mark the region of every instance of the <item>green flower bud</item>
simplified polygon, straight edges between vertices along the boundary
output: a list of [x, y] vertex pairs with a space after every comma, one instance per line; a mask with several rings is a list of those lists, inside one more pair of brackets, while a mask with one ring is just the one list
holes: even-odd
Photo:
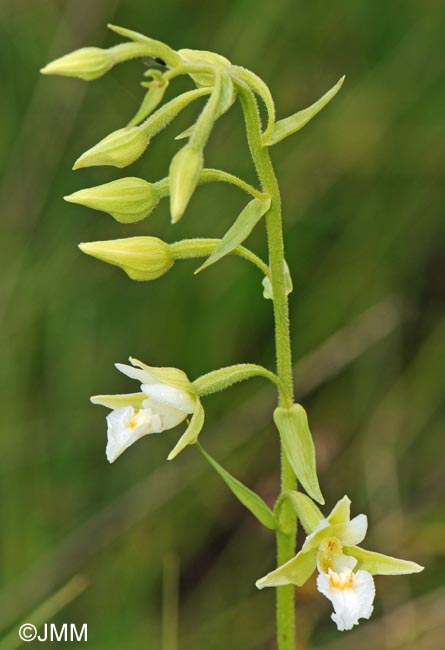
[[174, 262], [169, 249], [169, 245], [155, 237], [142, 236], [114, 240], [91, 242], [79, 244], [79, 248], [85, 253], [113, 265], [120, 267], [131, 279], [141, 281], [152, 280], [162, 276], [171, 268]]
[[98, 166], [103, 165], [121, 168], [128, 166], [136, 160], [143, 154], [149, 143], [149, 135], [143, 128], [136, 126], [129, 128], [122, 128], [108, 135], [97, 144], [80, 156], [73, 166], [74, 170], [85, 167]]
[[158, 203], [160, 196], [154, 185], [142, 179], [134, 177], [128, 177], [94, 187], [83, 189], [63, 198], [67, 201], [108, 213], [120, 223], [133, 223], [141, 220], [148, 216]]
[[108, 50], [95, 47], [85, 47], [70, 53], [51, 62], [41, 69], [41, 74], [52, 75], [58, 75], [78, 78], [89, 81], [99, 78], [109, 71], [114, 64], [113, 56]]
[[171, 162], [169, 171], [170, 183], [170, 203], [172, 223], [176, 223], [181, 218], [196, 187], [199, 181], [204, 162], [203, 154], [201, 150], [186, 144], [174, 157]]

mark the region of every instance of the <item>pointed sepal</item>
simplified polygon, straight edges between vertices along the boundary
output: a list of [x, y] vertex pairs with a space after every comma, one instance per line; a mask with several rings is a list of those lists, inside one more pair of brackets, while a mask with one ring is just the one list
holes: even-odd
[[195, 409], [189, 423], [188, 427], [175, 446], [168, 455], [167, 459], [172, 460], [189, 445], [192, 445], [197, 443], [199, 435], [203, 427], [205, 418], [205, 413], [200, 400], [196, 399]]
[[316, 561], [317, 551], [315, 550], [305, 553], [301, 551], [292, 559], [257, 581], [256, 586], [259, 590], [267, 587], [277, 587], [292, 584], [298, 586], [304, 585], [316, 568]]
[[417, 573], [422, 571], [424, 567], [414, 562], [400, 559], [382, 554], [366, 550], [356, 546], [344, 546], [343, 551], [346, 555], [354, 557], [357, 561], [356, 569], [366, 571], [373, 575], [399, 575]]

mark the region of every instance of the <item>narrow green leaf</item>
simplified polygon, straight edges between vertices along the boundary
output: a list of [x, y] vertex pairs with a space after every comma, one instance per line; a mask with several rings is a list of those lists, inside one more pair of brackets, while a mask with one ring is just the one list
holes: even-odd
[[274, 125], [271, 134], [265, 142], [265, 146], [271, 146], [281, 141], [301, 129], [333, 99], [340, 89], [344, 81], [345, 77], [344, 75], [337, 83], [318, 100], [310, 106], [288, 117], [278, 121]]
[[166, 459], [170, 460], [174, 459], [186, 446], [196, 444], [200, 433], [204, 424], [205, 414], [201, 403], [198, 399], [196, 402], [196, 406], [188, 427]]
[[193, 386], [196, 393], [200, 396], [211, 394], [225, 389], [236, 383], [258, 376], [264, 377], [275, 383], [278, 383], [278, 378], [275, 374], [263, 367], [255, 364], [246, 364], [238, 364], [222, 368], [208, 373], [200, 377], [193, 382]]
[[234, 223], [225, 234], [210, 256], [194, 273], [198, 273], [221, 259], [232, 252], [238, 246], [249, 236], [255, 226], [270, 207], [270, 199], [257, 199], [255, 198], [247, 204], [239, 215]]
[[257, 581], [256, 585], [259, 590], [265, 587], [276, 587], [291, 584], [298, 586], [303, 586], [314, 571], [316, 566], [317, 549], [306, 553], [300, 551], [295, 557]]
[[258, 520], [264, 526], [272, 530], [276, 530], [276, 521], [273, 512], [261, 498], [261, 497], [235, 478], [220, 465], [199, 445], [200, 450], [206, 459], [223, 480], [232, 492], [238, 499]]
[[319, 503], [324, 504], [324, 499], [320, 490], [316, 469], [316, 465], [315, 450], [307, 419], [307, 415], [303, 407], [298, 404], [294, 404], [290, 409], [279, 407], [274, 411], [274, 420], [280, 434], [281, 440], [287, 457], [294, 471], [296, 476], [308, 494]]
[[311, 534], [317, 527], [324, 518], [322, 513], [313, 501], [306, 495], [300, 492], [294, 491], [289, 491], [283, 495], [287, 497], [294, 508], [298, 518], [307, 534]]
[[344, 546], [343, 550], [344, 554], [356, 558], [358, 562], [354, 570], [363, 570], [367, 571], [373, 575], [393, 575], [417, 573], [423, 570], [424, 567], [414, 562], [400, 559], [374, 552], [355, 546]]

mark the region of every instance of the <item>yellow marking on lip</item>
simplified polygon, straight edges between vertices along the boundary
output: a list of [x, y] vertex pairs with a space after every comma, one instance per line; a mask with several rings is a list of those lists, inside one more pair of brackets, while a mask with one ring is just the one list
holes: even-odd
[[329, 577], [329, 582], [331, 587], [342, 591], [353, 588], [353, 573], [349, 570], [350, 571], [340, 574], [340, 575], [335, 572], [331, 571]]

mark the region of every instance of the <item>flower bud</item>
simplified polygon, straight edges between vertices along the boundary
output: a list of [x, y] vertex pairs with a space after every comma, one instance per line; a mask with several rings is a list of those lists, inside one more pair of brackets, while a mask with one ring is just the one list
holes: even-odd
[[89, 81], [100, 77], [110, 70], [114, 63], [113, 57], [108, 50], [95, 47], [86, 47], [77, 50], [66, 55], [51, 62], [41, 69], [41, 73], [48, 75], [58, 75], [78, 78]]
[[140, 157], [144, 152], [148, 145], [149, 137], [148, 133], [140, 127], [137, 126], [129, 128], [122, 128], [108, 135], [97, 144], [80, 156], [73, 166], [74, 170], [85, 167], [98, 166], [103, 165], [121, 168], [128, 166]]
[[171, 268], [174, 262], [167, 244], [158, 238], [145, 236], [140, 236], [114, 240], [91, 242], [79, 244], [79, 248], [85, 253], [113, 265], [118, 266], [133, 280], [152, 280], [162, 276]]
[[202, 151], [189, 145], [185, 145], [174, 157], [171, 162], [169, 174], [170, 178], [170, 204], [172, 223], [176, 223], [181, 218], [196, 187], [199, 181], [204, 162]]
[[150, 214], [157, 204], [160, 197], [153, 184], [137, 177], [129, 177], [116, 180], [112, 182], [78, 191], [64, 198], [67, 202], [75, 203], [108, 213], [120, 223], [132, 223], [142, 220]]

